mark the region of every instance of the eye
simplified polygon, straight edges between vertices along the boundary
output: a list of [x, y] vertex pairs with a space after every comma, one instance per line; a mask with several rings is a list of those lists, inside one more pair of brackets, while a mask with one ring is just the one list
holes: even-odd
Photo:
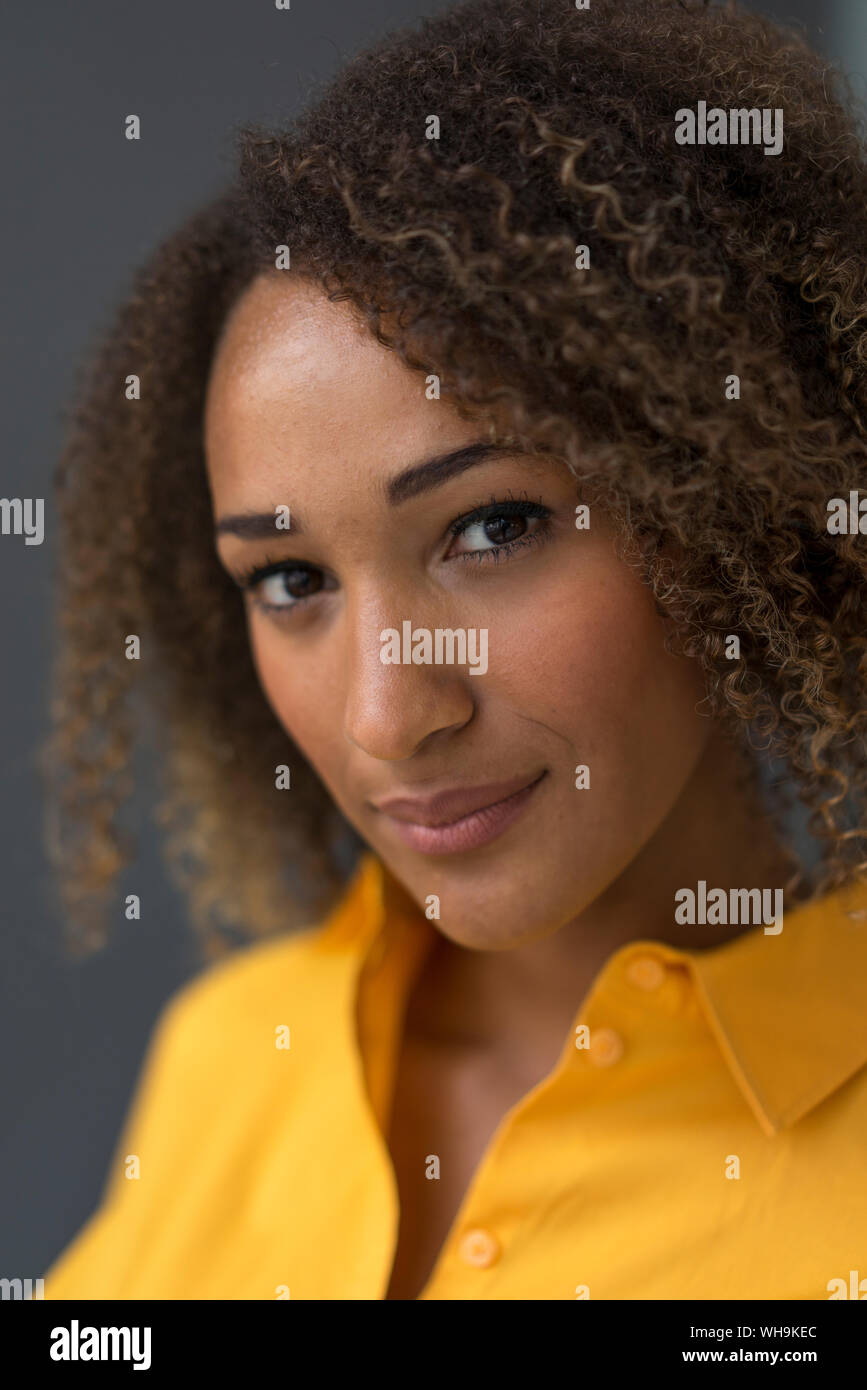
[[324, 575], [318, 568], [289, 561], [264, 564], [237, 578], [237, 582], [241, 588], [252, 596], [254, 602], [262, 609], [287, 611], [324, 589]]
[[487, 545], [500, 546], [517, 539], [528, 532], [530, 518], [523, 516], [509, 516], [497, 514], [486, 519], [467, 526], [460, 534], [470, 550], [485, 549]]
[[550, 509], [538, 502], [511, 499], [502, 501], [493, 500], [456, 520], [450, 528], [450, 533], [456, 542], [461, 542], [463, 548], [451, 547], [448, 554], [458, 558], [475, 557], [480, 560], [487, 556], [499, 558], [520, 546], [537, 542], [543, 538], [546, 520], [551, 516]]

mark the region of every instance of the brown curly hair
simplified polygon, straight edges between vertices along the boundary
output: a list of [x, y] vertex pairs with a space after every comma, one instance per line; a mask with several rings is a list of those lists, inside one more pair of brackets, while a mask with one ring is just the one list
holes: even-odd
[[[57, 478], [62, 538], [53, 736], [46, 752], [53, 809], [51, 845], [79, 950], [104, 939], [105, 903], [130, 848], [120, 824], [137, 727], [148, 712], [165, 756], [162, 819], [172, 859], [211, 954], [222, 951], [225, 926], [256, 933], [285, 928], [334, 900], [346, 876], [340, 849], [354, 834], [266, 704], [251, 663], [241, 597], [216, 560], [202, 440], [202, 412], [210, 364], [230, 307], [257, 274], [303, 274], [355, 308], [374, 335], [413, 370], [438, 374], [444, 398], [526, 449], [550, 449], [603, 494], [623, 529], [625, 548], [707, 676], [707, 707], [743, 745], [758, 738], [781, 765], [819, 849], [798, 880], [811, 895], [851, 881], [865, 871], [864, 600], [867, 565], [860, 536], [829, 536], [826, 505], [865, 477], [867, 400], [867, 170], [847, 83], [797, 37], [737, 9], [683, 0], [621, 0], [580, 12], [563, 0], [469, 0], [353, 59], [290, 130], [239, 129], [237, 177], [227, 192], [185, 223], [147, 262], [84, 373]], [[709, 106], [782, 108], [786, 143], [776, 157], [755, 145], [682, 145], [675, 141], [675, 111], [704, 98]], [[292, 764], [292, 795], [275, 791], [274, 767]], [[141, 637], [141, 661], [125, 659], [125, 638]], [[274, 270], [278, 246], [290, 247], [291, 271]], [[591, 268], [576, 270], [576, 245], [590, 247]], [[729, 375], [740, 377], [740, 399], [725, 399]], [[727, 659], [727, 635], [740, 637], [740, 658]], [[127, 399], [130, 375], [140, 377], [140, 399]], [[431, 114], [440, 118], [439, 138], [426, 138]]]

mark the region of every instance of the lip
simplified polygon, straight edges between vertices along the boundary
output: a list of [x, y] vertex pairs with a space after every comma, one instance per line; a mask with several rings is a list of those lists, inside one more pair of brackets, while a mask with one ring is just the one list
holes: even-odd
[[406, 844], [422, 853], [433, 854], [451, 853], [476, 848], [497, 838], [521, 815], [536, 788], [548, 774], [546, 770], [528, 779], [525, 775], [509, 782], [469, 788], [448, 789], [429, 798], [389, 798], [377, 804], [375, 808], [390, 819], [396, 833]]

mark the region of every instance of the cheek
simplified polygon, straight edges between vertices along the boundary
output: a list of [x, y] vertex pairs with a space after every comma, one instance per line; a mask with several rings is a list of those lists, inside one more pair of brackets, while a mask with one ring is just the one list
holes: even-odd
[[316, 661], [300, 660], [293, 654], [290, 643], [275, 625], [260, 615], [252, 615], [249, 622], [249, 638], [254, 662], [264, 694], [278, 721], [308, 760], [328, 777], [329, 756], [340, 744], [333, 734], [340, 724], [332, 683], [322, 680]]
[[679, 791], [702, 751], [711, 725], [696, 709], [706, 691], [698, 663], [669, 655], [664, 648], [665, 629], [650, 592], [627, 566], [600, 558], [599, 564], [589, 564], [582, 574], [567, 573], [560, 582], [546, 585], [544, 602], [533, 601], [504, 615], [490, 635], [491, 652], [496, 649], [499, 695], [564, 738], [580, 762], [590, 766], [591, 784], [607, 790], [606, 801], [613, 814], [622, 814], [626, 802], [643, 821], [652, 804]]

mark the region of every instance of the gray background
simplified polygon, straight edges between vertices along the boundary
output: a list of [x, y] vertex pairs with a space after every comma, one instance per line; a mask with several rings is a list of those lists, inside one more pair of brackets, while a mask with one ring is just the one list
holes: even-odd
[[[394, 27], [446, 9], [448, 0], [293, 0], [290, 12], [276, 11], [271, 0], [82, 0], [17, 1], [0, 24], [0, 70], [6, 107], [2, 124], [6, 333], [1, 349], [5, 447], [0, 495], [46, 498], [46, 538], [43, 546], [25, 546], [22, 537], [0, 535], [0, 615], [4, 673], [0, 810], [0, 1277], [38, 1278], [94, 1209], [155, 1018], [168, 996], [199, 967], [182, 903], [163, 874], [144, 794], [135, 803], [141, 850], [119, 885], [112, 938], [103, 952], [82, 963], [64, 956], [60, 917], [43, 851], [41, 788], [35, 758], [47, 728], [54, 520], [49, 481], [59, 449], [75, 366], [99, 334], [137, 264], [186, 214], [218, 191], [232, 175], [234, 126], [246, 120], [285, 122], [352, 53]], [[815, 47], [844, 64], [863, 102], [867, 69], [867, 0], [755, 0], [746, 6], [805, 28]], [[131, 890], [142, 894], [142, 921], [126, 922], [121, 897]], [[132, 144], [123, 138], [123, 116], [131, 111], [142, 116], [142, 140]]]

